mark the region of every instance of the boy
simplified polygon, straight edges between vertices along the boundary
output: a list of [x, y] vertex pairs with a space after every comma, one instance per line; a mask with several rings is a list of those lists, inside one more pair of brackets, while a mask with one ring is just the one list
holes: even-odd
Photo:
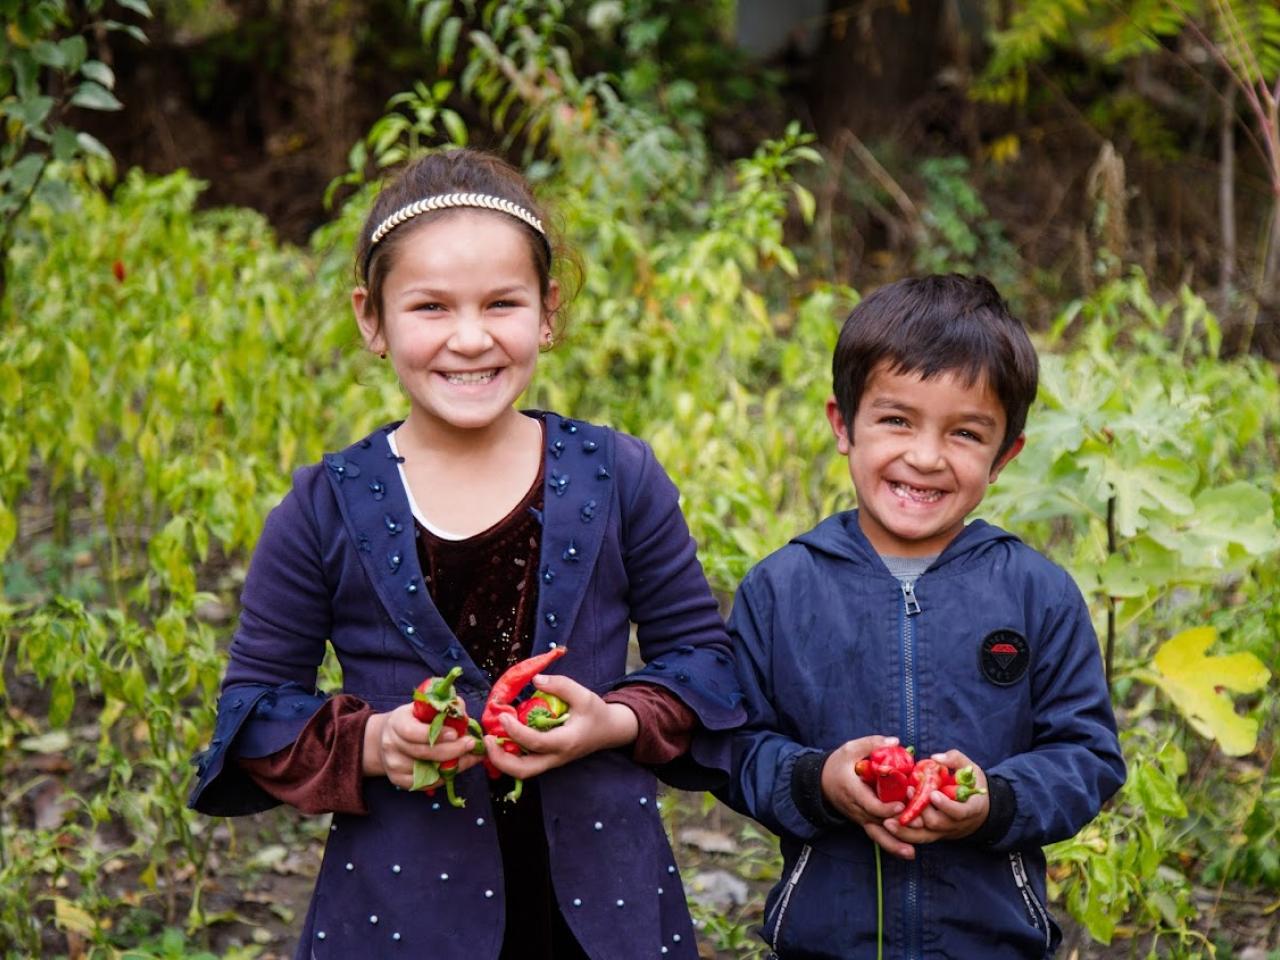
[[[879, 289], [860, 303], [844, 323], [833, 359], [834, 391], [826, 410], [840, 453], [847, 457], [859, 509], [831, 516], [753, 568], [738, 591], [730, 621], [749, 722], [733, 739], [733, 779], [723, 798], [781, 836], [784, 874], [768, 898], [762, 935], [781, 959], [874, 957], [879, 933], [893, 958], [1022, 958], [1051, 956], [1062, 936], [1046, 910], [1044, 844], [1071, 836], [1090, 820], [1124, 780], [1124, 768], [1095, 634], [1083, 599], [1068, 574], [1006, 532], [968, 516], [1024, 442], [1023, 426], [1037, 387], [1037, 357], [1026, 334], [988, 280], [950, 275], [903, 280]], [[882, 803], [853, 767], [875, 748], [899, 742], [954, 769], [972, 765], [982, 793], [958, 803], [935, 791], [923, 814], [901, 827], [902, 802]], [[882, 921], [877, 921], [877, 845], [883, 849]]]

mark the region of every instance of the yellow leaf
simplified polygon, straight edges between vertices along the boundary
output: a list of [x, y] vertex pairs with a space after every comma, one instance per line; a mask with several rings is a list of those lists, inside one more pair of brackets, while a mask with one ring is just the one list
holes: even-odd
[[55, 909], [55, 921], [58, 926], [65, 930], [87, 937], [93, 935], [96, 925], [91, 915], [69, 900], [61, 897], [54, 897]]
[[1206, 652], [1216, 639], [1217, 633], [1213, 627], [1196, 627], [1181, 632], [1164, 643], [1155, 653], [1153, 664], [1157, 673], [1156, 681], [1200, 735], [1218, 740], [1223, 752], [1230, 756], [1242, 756], [1254, 750], [1258, 731], [1257, 721], [1237, 714], [1231, 699], [1224, 692], [1250, 693], [1261, 689], [1269, 682], [1270, 672], [1256, 656], [1248, 652], [1207, 657]]

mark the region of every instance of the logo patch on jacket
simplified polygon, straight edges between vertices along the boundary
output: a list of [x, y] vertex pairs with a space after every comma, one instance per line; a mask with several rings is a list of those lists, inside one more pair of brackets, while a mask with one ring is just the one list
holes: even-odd
[[980, 666], [985, 677], [994, 684], [1001, 686], [1012, 685], [1022, 678], [1028, 669], [1030, 657], [1028, 643], [1019, 633], [1009, 630], [998, 630], [987, 635], [982, 642], [980, 653]]

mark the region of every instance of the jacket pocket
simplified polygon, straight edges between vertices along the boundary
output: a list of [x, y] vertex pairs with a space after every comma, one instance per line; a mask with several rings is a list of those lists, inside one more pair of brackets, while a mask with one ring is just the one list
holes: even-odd
[[775, 953], [778, 952], [782, 928], [792, 896], [802, 877], [812, 853], [812, 847], [806, 844], [802, 849], [774, 905], [770, 916], [766, 916], [765, 925], [766, 938]]
[[1014, 851], [1008, 854], [1008, 865], [1016, 887], [1023, 902], [1028, 919], [1032, 926], [1043, 934], [1043, 957], [1051, 957], [1061, 940], [1061, 932], [1042, 902], [1026, 870], [1021, 852]]

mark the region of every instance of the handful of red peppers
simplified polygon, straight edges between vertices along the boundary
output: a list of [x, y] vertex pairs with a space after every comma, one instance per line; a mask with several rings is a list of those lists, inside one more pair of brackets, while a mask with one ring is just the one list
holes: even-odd
[[[938, 761], [928, 758], [916, 762], [912, 748], [893, 746], [879, 748], [855, 764], [855, 774], [861, 779], [874, 785], [881, 803], [906, 802], [907, 806], [898, 817], [898, 822], [905, 827], [929, 806], [932, 793], [936, 790], [953, 800], [963, 802], [976, 794], [986, 794], [986, 789], [977, 786], [976, 773], [971, 765], [954, 772]], [[907, 792], [909, 787], [915, 787], [914, 795], [908, 800]]]
[[[528, 684], [552, 662], [565, 654], [566, 647], [556, 647], [543, 654], [515, 663], [495, 681], [485, 705], [480, 723], [467, 716], [465, 702], [454, 692], [454, 683], [463, 668], [455, 667], [443, 677], [428, 677], [414, 691], [414, 717], [431, 725], [428, 742], [434, 745], [444, 728], [453, 729], [460, 737], [470, 734], [476, 738], [475, 754], [484, 755], [483, 735], [490, 734], [496, 736], [504, 751], [514, 754], [524, 753], [523, 749], [508, 737], [500, 719], [505, 714], [513, 715], [521, 723], [537, 730], [550, 730], [569, 720], [569, 706], [560, 698], [545, 692], [537, 692], [517, 705], [512, 702]], [[454, 781], [457, 771], [457, 760], [436, 761], [416, 760], [412, 790], [423, 790], [430, 795], [443, 783], [450, 805], [464, 807], [466, 801], [455, 793]], [[516, 778], [514, 788], [505, 798], [510, 801], [519, 800], [524, 782]], [[490, 779], [497, 779], [502, 774], [486, 757], [483, 763]]]

